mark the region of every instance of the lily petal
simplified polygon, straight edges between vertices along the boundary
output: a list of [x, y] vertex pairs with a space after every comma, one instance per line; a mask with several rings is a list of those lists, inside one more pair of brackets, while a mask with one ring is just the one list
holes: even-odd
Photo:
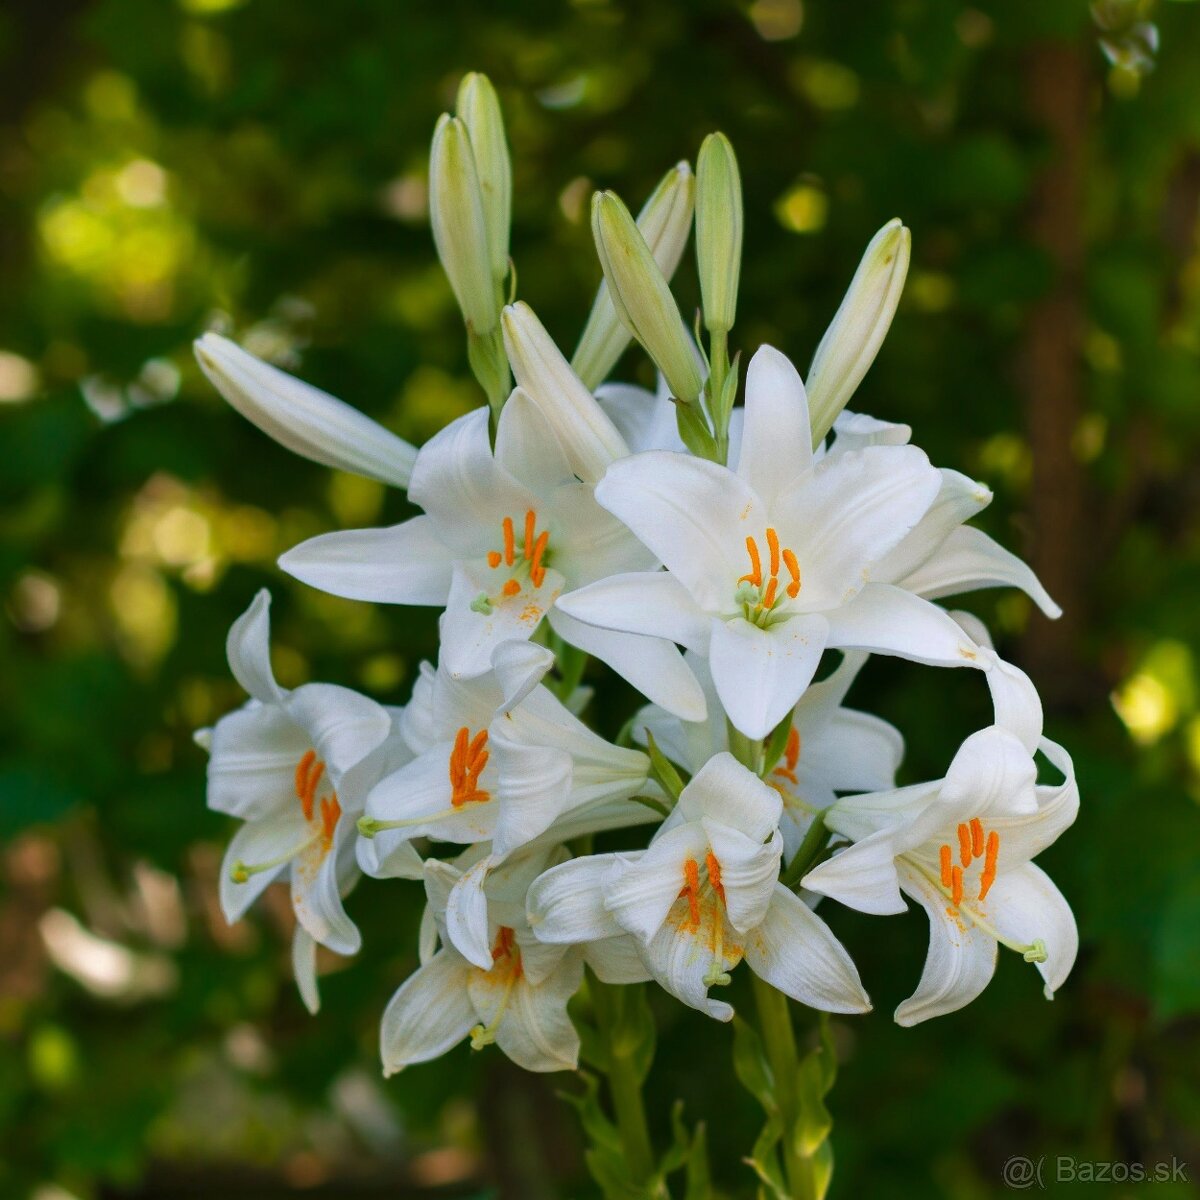
[[550, 869], [538, 877], [530, 887], [527, 900], [527, 916], [529, 924], [540, 941], [560, 944], [591, 942], [622, 937], [624, 931], [604, 903], [604, 880], [619, 860], [613, 853], [577, 858]]
[[747, 370], [743, 439], [737, 466], [737, 474], [747, 482], [770, 508], [778, 497], [798, 476], [810, 470], [812, 465], [812, 439], [807, 399], [800, 375], [789, 359], [773, 347], [763, 345], [754, 355]]
[[675, 811], [688, 820], [709, 819], [739, 833], [761, 848], [777, 828], [783, 804], [778, 792], [767, 785], [728, 752], [721, 752], [710, 758], [683, 790]]
[[707, 650], [710, 633], [710, 620], [678, 579], [666, 571], [642, 571], [611, 576], [565, 594], [558, 602], [558, 610], [577, 620], [595, 627], [665, 639], [701, 653]]
[[620, 856], [604, 880], [604, 904], [624, 930], [635, 935], [645, 944], [650, 942], [662, 926], [685, 883], [684, 864], [689, 858], [702, 865], [708, 848], [707, 836], [699, 823], [688, 822], [673, 829], [659, 833], [646, 851], [636, 858]]
[[774, 831], [766, 844], [755, 841], [739, 831], [708, 818], [701, 821], [708, 838], [710, 850], [719, 864], [721, 885], [729, 924], [740, 934], [744, 934], [759, 924], [766, 915], [778, 877], [783, 841], [778, 831]]
[[601, 982], [611, 984], [628, 984], [645, 982], [654, 977], [646, 965], [635, 938], [627, 934], [589, 942], [584, 948], [584, 960]]
[[245, 612], [232, 625], [227, 636], [226, 651], [231, 670], [236, 680], [251, 697], [266, 704], [279, 702], [284, 695], [274, 678], [270, 660], [270, 592], [261, 588]]
[[[246, 823], [233, 836], [223, 859], [219, 884], [219, 894], [222, 911], [228, 923], [233, 924], [241, 918], [255, 900], [286, 870], [291, 852], [302, 846], [310, 834], [298, 802], [279, 814]], [[234, 867], [240, 863], [253, 865], [270, 862], [283, 858], [277, 866], [254, 873], [243, 883], [235, 883], [233, 878]]]
[[314, 1015], [319, 1011], [320, 1003], [316, 972], [316, 942], [303, 926], [297, 923], [293, 936], [292, 951], [293, 971], [302, 1001], [309, 1012]]
[[396, 992], [384, 1011], [381, 1026], [381, 1053], [385, 1076], [394, 1074], [412, 1063], [423, 1062], [439, 1057], [465, 1038], [477, 1020], [468, 995], [467, 980], [472, 968], [455, 951], [442, 950], [412, 975]]
[[1045, 995], [1049, 1000], [1065, 981], [1073, 966], [1078, 952], [1078, 930], [1073, 913], [1058, 888], [1040, 868], [1030, 862], [997, 877], [988, 896], [988, 915], [999, 934], [1023, 945], [1039, 940], [1045, 945], [1047, 959], [1035, 965], [1045, 981]]
[[[583, 964], [581, 953], [574, 951], [565, 959], [562, 966], [541, 983], [534, 985], [526, 979], [519, 980], [514, 986], [496, 1032], [496, 1043], [506, 1056], [525, 1070], [542, 1073], [577, 1068], [580, 1046], [579, 1034], [567, 1013], [567, 1003], [582, 984]], [[502, 1000], [500, 986], [488, 986], [489, 976], [475, 972], [468, 983], [473, 1004], [481, 1021], [485, 1023], [493, 1020]]]
[[849, 647], [896, 656], [934, 666], [979, 666], [977, 647], [948, 613], [935, 605], [893, 585], [872, 583], [865, 586], [848, 604], [827, 613], [830, 628], [829, 643], [831, 648]]
[[311, 744], [308, 735], [295, 724], [279, 705], [251, 703], [221, 718], [211, 732], [211, 750], [207, 770], [207, 804], [214, 810], [252, 822], [295, 805], [295, 772], [297, 764]]
[[[314, 683], [303, 685], [291, 692], [283, 704], [288, 716], [310, 736], [312, 746], [336, 778], [342, 776], [383, 743], [391, 728], [391, 720], [385, 709], [374, 701], [350, 689], [332, 684]], [[343, 799], [343, 808], [347, 808], [350, 798]]]

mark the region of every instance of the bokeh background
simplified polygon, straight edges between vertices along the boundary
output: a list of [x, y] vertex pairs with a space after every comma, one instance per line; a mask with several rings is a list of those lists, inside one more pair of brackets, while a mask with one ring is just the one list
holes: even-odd
[[[980, 524], [1029, 557], [1067, 614], [1052, 625], [1014, 593], [969, 598], [1046, 694], [1048, 732], [1074, 752], [1084, 798], [1079, 823], [1043, 860], [1077, 910], [1084, 945], [1072, 980], [1049, 1005], [1032, 970], [1005, 954], [994, 984], [969, 1010], [906, 1032], [888, 1014], [916, 982], [925, 949], [924, 919], [832, 916], [878, 1005], [868, 1019], [836, 1022], [835, 1196], [974, 1197], [1003, 1194], [1001, 1167], [1012, 1154], [1200, 1166], [1200, 471], [1200, 3], [1049, 0], [674, 0], [416, 4], [399, 0], [6, 0], [0, 12], [0, 1008], [0, 1194], [7, 1198], [365, 1196], [590, 1197], [574, 1114], [555, 1097], [572, 1079], [523, 1077], [494, 1050], [453, 1055], [383, 1083], [376, 1062], [378, 1013], [416, 959], [417, 885], [366, 883], [350, 900], [368, 947], [356, 962], [323, 959], [323, 1013], [307, 1017], [289, 977], [287, 904], [271, 901], [233, 930], [218, 915], [215, 879], [228, 824], [203, 808], [203, 759], [190, 734], [242, 700], [222, 658], [225, 630], [260, 585], [273, 588], [280, 679], [330, 678], [399, 704], [433, 641], [433, 614], [352, 604], [304, 589], [273, 567], [277, 553], [316, 531], [401, 519], [402, 496], [291, 457], [226, 408], [196, 370], [189, 342], [206, 327], [221, 329], [419, 442], [480, 400], [427, 227], [425, 165], [430, 130], [466, 69], [486, 70], [502, 93], [516, 165], [514, 250], [521, 292], [569, 351], [599, 280], [585, 213], [594, 187], [615, 187], [633, 206], [714, 127], [732, 136], [746, 181], [747, 249], [735, 346], [773, 342], [805, 365], [872, 231], [896, 214], [913, 229], [913, 264], [900, 314], [854, 406], [911, 425], [935, 461], [987, 480], [997, 499]], [[659, 1051], [648, 1102], [661, 1139], [675, 1098], [708, 1127], [716, 1181], [729, 1197], [753, 1194], [744, 1154], [760, 1117], [729, 1071], [730, 1032], [658, 995]], [[940, 776], [959, 738], [988, 720], [986, 696], [966, 674], [874, 662], [852, 698], [896, 720], [909, 738], [906, 780]], [[602, 687], [595, 720], [611, 733], [628, 715], [631, 693]], [[692, 264], [676, 280], [685, 312], [698, 300]], [[645, 364], [630, 353], [620, 373], [645, 379]]]

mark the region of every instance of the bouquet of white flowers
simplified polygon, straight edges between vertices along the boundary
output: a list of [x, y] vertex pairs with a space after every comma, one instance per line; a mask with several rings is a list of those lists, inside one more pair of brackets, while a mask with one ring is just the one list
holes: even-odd
[[[381, 1015], [384, 1073], [439, 1056], [461, 1041], [498, 1048], [530, 1072], [576, 1069], [581, 1057], [608, 1078], [609, 1120], [590, 1074], [577, 1100], [591, 1144], [587, 1161], [607, 1196], [667, 1196], [667, 1173], [686, 1167], [690, 1200], [709, 1195], [702, 1134], [676, 1121], [675, 1143], [659, 1155], [649, 1143], [641, 1092], [655, 1040], [645, 982], [722, 1022], [735, 1015], [720, 993], [743, 960], [753, 975], [758, 1027], [738, 1021], [734, 1066], [769, 1118], [748, 1158], [767, 1196], [823, 1196], [831, 1173], [826, 1095], [836, 1066], [826, 1024], [812, 1053], [799, 1054], [787, 999], [826, 1013], [864, 1013], [871, 1007], [853, 960], [816, 910], [822, 896], [871, 914], [904, 912], [907, 895], [929, 914], [929, 952], [918, 989], [894, 1014], [906, 1026], [963, 1007], [987, 986], [1002, 944], [1037, 966], [1049, 997], [1072, 969], [1078, 936], [1068, 903], [1032, 860], [1075, 819], [1079, 798], [1068, 753], [1043, 737], [1041, 705], [1029, 678], [997, 655], [981, 622], [935, 601], [984, 586], [1018, 586], [1051, 618], [1058, 610], [1026, 565], [967, 522], [992, 499], [986, 486], [931, 464], [906, 427], [845, 410], [887, 332], [908, 270], [910, 232], [892, 220], [873, 238], [804, 380], [785, 354], [763, 345], [749, 359], [739, 408], [740, 355], [730, 356], [744, 223], [737, 160], [723, 134], [705, 139], [694, 176], [686, 162], [671, 168], [636, 220], [612, 192], [594, 196], [591, 221], [604, 279], [570, 363], [516, 291], [508, 249], [512, 178], [500, 108], [488, 79], [471, 74], [433, 136], [429, 197], [435, 242], [465, 320], [470, 364], [488, 399], [417, 450], [347, 405], [208, 333], [195, 346], [202, 369], [232, 405], [288, 448], [319, 462], [403, 488], [422, 514], [391, 528], [329, 532], [287, 551], [279, 565], [301, 581], [344, 598], [442, 608], [438, 663], [424, 664], [408, 704], [395, 710], [333, 683], [280, 688], [269, 660], [269, 595], [261, 592], [228, 634], [229, 666], [251, 700], [199, 736], [209, 751], [208, 805], [245, 822], [230, 842], [220, 882], [225, 915], [235, 922], [273, 880], [292, 888], [295, 976], [306, 1005], [317, 1011], [316, 945], [354, 955], [361, 939], [342, 902], [362, 876], [420, 881], [426, 900], [417, 967]], [[895, 787], [904, 741], [895, 727], [844, 702], [869, 653], [979, 672], [992, 697], [995, 723], [965, 739], [940, 780]], [[594, 659], [626, 679], [647, 701], [613, 745], [588, 728], [585, 670]], [[694, 222], [703, 307], [692, 336], [668, 287]], [[660, 371], [657, 393], [604, 380], [634, 337]], [[1061, 781], [1038, 783], [1039, 751]]]

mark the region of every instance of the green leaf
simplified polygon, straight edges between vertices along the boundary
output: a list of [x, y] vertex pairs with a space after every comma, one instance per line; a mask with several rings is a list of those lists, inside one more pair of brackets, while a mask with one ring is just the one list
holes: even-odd
[[794, 710], [789, 711], [777, 725], [764, 743], [763, 759], [760, 774], [765, 778], [779, 762], [786, 749], [788, 737], [791, 732]]
[[684, 781], [676, 767], [663, 754], [650, 730], [647, 727], [645, 731], [652, 775], [673, 801], [677, 801], [685, 785]]
[[769, 1116], [776, 1114], [777, 1110], [771, 1070], [759, 1035], [750, 1024], [741, 1018], [734, 1016], [733, 1065], [739, 1081], [757, 1099]]
[[773, 1200], [791, 1200], [783, 1175], [776, 1149], [782, 1134], [781, 1119], [776, 1115], [772, 1115], [764, 1126], [754, 1145], [751, 1154], [745, 1160], [766, 1188], [767, 1195]]
[[711, 1200], [713, 1193], [707, 1150], [707, 1135], [705, 1122], [699, 1122], [696, 1126], [686, 1166], [686, 1187], [684, 1200]]

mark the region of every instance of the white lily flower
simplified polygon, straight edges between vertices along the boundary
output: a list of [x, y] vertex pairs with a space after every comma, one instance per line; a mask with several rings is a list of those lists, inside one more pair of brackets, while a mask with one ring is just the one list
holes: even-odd
[[633, 934], [646, 967], [664, 988], [687, 1004], [723, 1021], [733, 1017], [731, 1005], [708, 997], [710, 987], [729, 983], [729, 973], [743, 958], [760, 977], [801, 1003], [832, 1012], [861, 1012], [870, 1007], [852, 960], [825, 924], [800, 898], [778, 881], [782, 842], [778, 827], [782, 806], [781, 796], [725, 752], [711, 758], [684, 789], [675, 807], [644, 852], [586, 856], [550, 869], [529, 888], [528, 919], [538, 939], [554, 945], [593, 944], [626, 934]]
[[[783, 804], [780, 826], [786, 861], [796, 852], [815, 815], [833, 805], [838, 793], [885, 790], [895, 786], [895, 773], [903, 757], [904, 742], [899, 730], [879, 717], [843, 706], [845, 697], [868, 656], [849, 651], [832, 675], [807, 689], [794, 710], [783, 757], [763, 780], [780, 794]], [[665, 755], [695, 775], [715, 752], [728, 750], [728, 728], [715, 693], [705, 659], [689, 653], [688, 662], [704, 688], [710, 704], [706, 722], [683, 722], [656, 705], [647, 705], [634, 717], [633, 732], [635, 739], [643, 742], [647, 729]]]
[[[489, 954], [485, 965], [474, 965], [460, 954], [447, 933], [447, 906], [458, 882], [481, 852], [469, 851], [455, 863], [430, 861], [426, 864], [427, 920], [421, 967], [393, 994], [382, 1019], [381, 1048], [385, 1074], [390, 1075], [411, 1064], [436, 1058], [469, 1036], [475, 1050], [494, 1042], [510, 1059], [527, 1070], [541, 1072], [572, 1069], [578, 1064], [579, 1037], [565, 1007], [581, 984], [585, 960], [605, 983], [631, 983], [647, 978], [627, 938], [614, 938], [614, 944], [587, 948], [544, 945], [532, 935], [525, 916], [526, 896], [530, 881], [562, 853], [543, 849], [515, 858], [489, 875], [483, 894]], [[439, 937], [444, 948], [435, 949]]]
[[895, 1020], [907, 1026], [961, 1008], [981, 993], [994, 974], [999, 944], [1010, 948], [1038, 966], [1048, 998], [1061, 986], [1074, 964], [1078, 943], [1076, 923], [1065, 898], [1032, 860], [1074, 821], [1080, 800], [1070, 758], [1060, 746], [1042, 739], [1040, 749], [1065, 778], [1055, 786], [1036, 785], [1036, 766], [1027, 748], [1011, 733], [994, 725], [966, 739], [943, 780], [839, 800], [826, 814], [826, 825], [855, 842], [804, 876], [803, 886], [869, 913], [888, 914], [906, 911], [902, 892], [926, 908], [930, 925], [930, 950], [916, 992], [896, 1009]]
[[323, 465], [368, 477], [403, 489], [408, 486], [417, 454], [415, 448], [351, 406], [261, 360], [225, 338], [210, 331], [194, 342], [194, 351], [201, 369], [232, 407], [287, 449]]
[[612, 665], [652, 699], [697, 717], [703, 714], [703, 694], [670, 641], [599, 630], [576, 621], [555, 606], [562, 593], [605, 576], [652, 566], [654, 557], [622, 523], [598, 505], [540, 405], [518, 388], [504, 407], [499, 420], [494, 454], [489, 442], [487, 409], [476, 410], [451, 423], [419, 451], [408, 497], [426, 512], [391, 528], [335, 532], [310, 539], [283, 555], [279, 565], [300, 580], [337, 595], [376, 602], [445, 606], [442, 656], [451, 674], [466, 679], [489, 671], [494, 648], [504, 641], [529, 639], [545, 617], [564, 640]]
[[[269, 661], [269, 595], [264, 589], [231, 628], [226, 649], [233, 675], [252, 698], [244, 707], [220, 719], [210, 733], [208, 806], [246, 822], [230, 842], [222, 868], [219, 899], [228, 922], [236, 922], [273, 880], [288, 881], [296, 916], [307, 937], [343, 955], [356, 953], [361, 937], [342, 907], [342, 897], [357, 878], [355, 822], [379, 767], [395, 761], [396, 749], [388, 737], [393, 725], [387, 710], [351, 690], [328, 684], [307, 684], [289, 692], [276, 684]], [[294, 948], [302, 990], [308, 1003], [315, 994], [315, 985], [306, 985], [313, 950], [299, 934]], [[409, 857], [407, 874], [420, 876], [420, 859]]]
[[636, 533], [669, 570], [612, 576], [561, 599], [560, 607], [575, 619], [613, 630], [667, 638], [708, 657], [717, 693], [733, 724], [749, 738], [764, 737], [794, 705], [811, 680], [825, 648], [858, 648], [945, 666], [975, 666], [973, 644], [940, 608], [892, 584], [875, 582], [874, 567], [918, 524], [936, 498], [942, 479], [922, 452], [911, 446], [874, 446], [813, 461], [804, 387], [793, 365], [779, 352], [763, 346], [752, 360], [747, 375], [745, 426], [736, 470], [671, 452], [647, 452], [612, 464], [596, 491], [597, 499]]
[[[587, 728], [544, 685], [520, 686], [521, 699], [507, 702], [497, 674], [456, 681], [443, 666], [435, 672], [426, 663], [405, 713], [401, 730], [415, 757], [372, 787], [360, 827], [359, 862], [368, 874], [387, 877], [398, 857], [401, 868], [408, 862], [406, 848], [417, 836], [464, 844], [490, 842], [492, 847], [483, 873], [543, 834], [564, 816], [629, 798], [645, 789], [650, 760], [642, 752], [613, 746]], [[650, 811], [636, 804], [638, 820]]]

